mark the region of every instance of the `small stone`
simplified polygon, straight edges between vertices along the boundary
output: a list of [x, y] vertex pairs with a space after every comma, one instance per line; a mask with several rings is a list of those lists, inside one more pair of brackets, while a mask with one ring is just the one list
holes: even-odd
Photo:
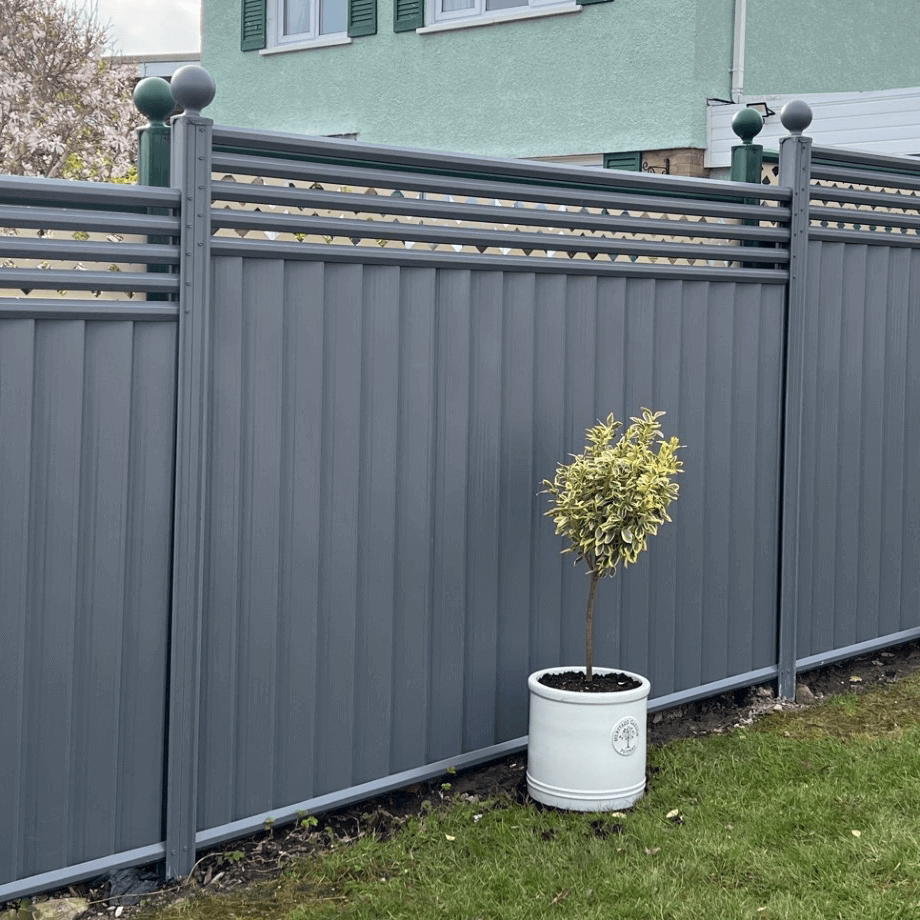
[[783, 707], [779, 702], [772, 707], [774, 711], [779, 712], [783, 711]]
[[796, 687], [795, 702], [799, 704], [809, 704], [815, 702], [815, 696], [811, 689], [804, 683], [798, 683]]
[[35, 903], [32, 907], [32, 913], [34, 920], [71, 920], [89, 908], [89, 902], [83, 898], [61, 898]]
[[663, 717], [660, 712], [656, 712], [652, 718], [653, 724], [658, 724], [663, 721]]

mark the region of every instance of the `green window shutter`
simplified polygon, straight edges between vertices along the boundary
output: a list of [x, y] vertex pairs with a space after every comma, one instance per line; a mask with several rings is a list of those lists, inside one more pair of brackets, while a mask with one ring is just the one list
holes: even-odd
[[394, 32], [413, 31], [424, 26], [424, 0], [394, 0]]
[[264, 49], [266, 45], [266, 0], [242, 0], [241, 25], [241, 51], [247, 51]]
[[[642, 155], [640, 151], [635, 151], [631, 152], [626, 152], [610, 153], [604, 154], [603, 165], [605, 169], [616, 169], [626, 171], [641, 171], [641, 165]], [[597, 2], [597, 0], [590, 0], [590, 2]]]
[[348, 36], [355, 37], [373, 35], [377, 33], [377, 9], [376, 0], [348, 0]]

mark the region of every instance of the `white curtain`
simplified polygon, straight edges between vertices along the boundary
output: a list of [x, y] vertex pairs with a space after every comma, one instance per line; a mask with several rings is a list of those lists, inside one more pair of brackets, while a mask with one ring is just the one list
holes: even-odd
[[291, 35], [310, 32], [310, 0], [283, 0], [283, 35]]

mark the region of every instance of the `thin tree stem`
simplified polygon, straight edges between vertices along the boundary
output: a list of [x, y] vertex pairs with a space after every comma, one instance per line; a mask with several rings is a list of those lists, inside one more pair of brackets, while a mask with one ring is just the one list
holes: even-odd
[[600, 575], [597, 570], [592, 568], [590, 575], [591, 577], [586, 617], [585, 655], [586, 663], [586, 680], [590, 681], [593, 677], [593, 617], [598, 584]]

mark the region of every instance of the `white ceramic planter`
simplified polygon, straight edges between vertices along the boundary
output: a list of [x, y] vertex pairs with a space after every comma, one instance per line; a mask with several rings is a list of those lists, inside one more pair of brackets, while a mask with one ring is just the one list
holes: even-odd
[[554, 689], [538, 683], [543, 674], [585, 670], [578, 667], [558, 667], [541, 670], [530, 675], [528, 681], [530, 702], [527, 782], [530, 796], [543, 804], [576, 811], [615, 811], [629, 807], [644, 794], [646, 782], [646, 719], [650, 682], [640, 675], [618, 669], [594, 668], [594, 674], [625, 673], [641, 682], [640, 687], [623, 692], [587, 693]]

